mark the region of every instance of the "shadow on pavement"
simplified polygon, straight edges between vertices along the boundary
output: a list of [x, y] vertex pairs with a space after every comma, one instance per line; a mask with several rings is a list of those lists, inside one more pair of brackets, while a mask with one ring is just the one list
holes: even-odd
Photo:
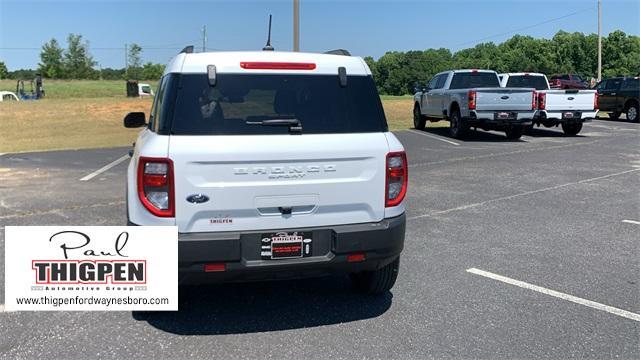
[[384, 313], [390, 308], [393, 296], [390, 292], [377, 296], [359, 294], [351, 289], [349, 279], [345, 277], [328, 277], [323, 278], [289, 281], [279, 281], [256, 283], [243, 283], [180, 288], [180, 311], [174, 312], [132, 312], [133, 319], [145, 321], [157, 329], [178, 335], [202, 335], [235, 334], [284, 330], [327, 325], [354, 321], [376, 317]]
[[520, 142], [523, 140], [513, 140], [507, 139], [503, 132], [499, 133], [485, 131], [480, 129], [476, 130], [470, 129], [463, 140], [452, 138], [449, 133], [449, 128], [442, 127], [438, 128], [428, 128], [428, 127], [421, 131], [444, 137], [450, 138], [455, 141], [466, 142]]

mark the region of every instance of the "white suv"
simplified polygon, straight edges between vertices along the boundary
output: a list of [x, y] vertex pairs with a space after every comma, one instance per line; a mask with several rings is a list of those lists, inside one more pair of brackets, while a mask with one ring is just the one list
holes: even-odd
[[355, 287], [370, 294], [388, 291], [396, 280], [405, 231], [405, 207], [403, 202], [407, 189], [407, 159], [402, 145], [388, 129], [382, 106], [369, 68], [361, 58], [344, 55], [280, 52], [222, 52], [194, 53], [186, 49], [169, 63], [160, 81], [148, 124], [143, 113], [129, 113], [124, 121], [126, 127], [144, 127], [138, 137], [128, 170], [127, 207], [129, 225], [177, 225], [179, 229], [179, 270], [181, 283], [192, 283], [309, 277], [340, 273], [351, 273]]

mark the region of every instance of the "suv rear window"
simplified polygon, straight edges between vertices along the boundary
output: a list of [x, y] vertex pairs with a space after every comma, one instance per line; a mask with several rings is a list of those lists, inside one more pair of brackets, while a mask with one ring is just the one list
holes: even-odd
[[622, 89], [627, 89], [636, 90], [640, 89], [640, 79], [636, 78], [632, 78], [634, 79], [625, 79], [625, 80], [622, 85]]
[[547, 84], [543, 76], [536, 76], [528, 75], [530, 76], [522, 75], [515, 76], [509, 76], [506, 87], [523, 88], [534, 88], [537, 90], [544, 90], [548, 89]]
[[337, 71], [335, 75], [298, 75], [280, 74], [276, 75], [254, 74], [217, 74], [216, 86], [209, 86], [207, 74], [169, 74], [180, 79], [172, 82], [178, 88], [174, 91], [168, 91], [175, 97], [170, 103], [175, 104], [165, 119], [160, 119], [167, 133], [179, 135], [253, 135], [288, 134], [288, 126], [276, 126], [252, 125], [246, 123], [277, 119], [299, 119], [303, 134], [382, 132], [388, 131], [383, 109], [372, 78], [368, 76], [348, 76], [346, 87], [340, 87]]
[[455, 73], [449, 87], [451, 89], [481, 88], [494, 87], [500, 87], [498, 77], [495, 73], [485, 72], [464, 72], [460, 73]]

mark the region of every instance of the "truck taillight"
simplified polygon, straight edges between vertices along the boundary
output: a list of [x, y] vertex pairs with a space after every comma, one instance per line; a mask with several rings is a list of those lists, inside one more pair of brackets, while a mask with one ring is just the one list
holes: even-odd
[[175, 214], [174, 189], [173, 164], [171, 160], [166, 158], [156, 158], [140, 157], [138, 163], [137, 181], [138, 197], [146, 209], [154, 215], [160, 217], [173, 217]]
[[536, 91], [532, 91], [532, 102], [531, 104], [532, 108], [530, 109], [535, 110], [538, 104], [537, 103], [537, 97], [538, 95]]
[[545, 110], [546, 106], [546, 93], [538, 93], [538, 109], [541, 110]]
[[477, 92], [474, 90], [470, 90], [468, 93], [468, 109], [471, 110], [475, 110], [476, 108], [476, 102]]
[[599, 95], [597, 91], [594, 95], [594, 110], [598, 110], [599, 108]]
[[391, 152], [387, 154], [386, 161], [386, 184], [385, 207], [393, 207], [399, 205], [403, 200], [406, 194], [408, 185], [408, 168], [406, 154], [403, 150], [399, 152]]

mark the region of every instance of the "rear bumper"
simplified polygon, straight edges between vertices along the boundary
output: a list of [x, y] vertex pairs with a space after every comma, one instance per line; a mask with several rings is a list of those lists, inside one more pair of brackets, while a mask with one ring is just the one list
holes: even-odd
[[[535, 120], [541, 120], [539, 121], [548, 120], [552, 120], [556, 121], [560, 123], [567, 123], [586, 122], [590, 121], [596, 117], [598, 111], [583, 111], [575, 110], [558, 111], [538, 110]], [[576, 116], [568, 119], [562, 116], [567, 112], [580, 112], [580, 117]]]
[[497, 119], [495, 116], [496, 112], [504, 112], [502, 111], [480, 111], [472, 110], [469, 115], [469, 119], [472, 123], [474, 122], [482, 124], [503, 126], [508, 125], [530, 125], [532, 121], [536, 114], [536, 111], [503, 111], [509, 113], [514, 113], [514, 117], [506, 119]]
[[[299, 278], [321, 276], [339, 273], [347, 273], [379, 269], [396, 259], [403, 250], [406, 218], [404, 213], [397, 217], [385, 219], [380, 222], [326, 227], [290, 229], [286, 231], [298, 231], [311, 232], [313, 236], [313, 245], [312, 256], [303, 258], [270, 260], [261, 260], [261, 234], [275, 231], [223, 232], [199, 233], [179, 233], [178, 251], [180, 284], [207, 283]], [[204, 272], [204, 264], [224, 263], [225, 271]], [[364, 254], [366, 260], [358, 262], [347, 262], [347, 255], [355, 253]]]

